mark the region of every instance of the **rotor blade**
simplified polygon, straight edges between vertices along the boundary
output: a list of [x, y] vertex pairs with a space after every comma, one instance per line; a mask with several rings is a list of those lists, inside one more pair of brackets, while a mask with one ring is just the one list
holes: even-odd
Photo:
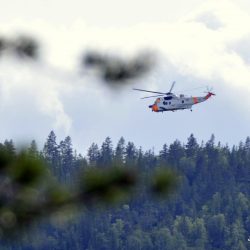
[[213, 87], [208, 87], [207, 85], [207, 88], [205, 92], [206, 93], [212, 92], [213, 91]]
[[182, 93], [191, 91], [204, 88], [205, 86], [206, 88], [205, 84], [204, 86], [194, 88], [188, 89], [183, 90], [175, 92], [176, 93]]
[[153, 95], [155, 96], [150, 96], [139, 98], [142, 99], [143, 99], [155, 97], [163, 96], [165, 95]]
[[171, 86], [170, 90], [169, 91], [170, 94], [173, 88], [174, 88], [175, 82], [176, 81], [174, 81]]
[[165, 95], [167, 93], [160, 92], [152, 91], [141, 89], [133, 88], [133, 90], [147, 92], [152, 93], [161, 94]]

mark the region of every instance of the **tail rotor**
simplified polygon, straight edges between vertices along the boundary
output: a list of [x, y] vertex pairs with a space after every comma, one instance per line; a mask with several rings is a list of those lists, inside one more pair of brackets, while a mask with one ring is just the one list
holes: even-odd
[[213, 91], [213, 88], [211, 88], [207, 87], [207, 91], [203, 92], [206, 93], [205, 99], [207, 100], [208, 99], [212, 96], [216, 96], [215, 95], [212, 91]]
[[215, 96], [215, 93], [211, 92], [213, 91], [213, 88], [212, 87], [208, 87], [207, 85], [206, 91], [204, 93], [208, 94], [210, 96]]

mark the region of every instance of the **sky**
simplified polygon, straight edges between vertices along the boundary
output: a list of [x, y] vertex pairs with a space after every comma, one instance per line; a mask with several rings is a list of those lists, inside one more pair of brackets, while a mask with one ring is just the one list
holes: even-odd
[[[87, 148], [94, 142], [101, 144], [107, 136], [111, 136], [114, 146], [121, 136], [146, 150], [151, 149], [159, 151], [164, 143], [171, 144], [176, 138], [185, 143], [192, 132], [199, 142], [208, 140], [213, 132], [217, 141], [230, 145], [237, 144], [249, 136], [250, 110], [250, 27], [250, 3], [246, 0], [192, 0], [122, 1], [113, 0], [101, 1], [66, 1], [30, 0], [18, 1], [10, 0], [3, 3], [0, 12], [0, 36], [14, 38], [21, 34], [30, 35], [39, 40], [41, 47], [41, 58], [35, 62], [24, 62], [10, 55], [6, 55], [0, 59], [0, 140], [11, 139], [18, 143], [27, 143], [34, 138], [41, 147], [51, 130], [55, 131], [59, 141], [70, 135], [74, 146], [79, 153], [86, 154]], [[90, 49], [95, 49], [104, 53], [111, 53], [128, 58], [143, 50], [155, 51], [157, 62], [153, 70], [146, 76], [117, 91], [112, 90], [95, 77], [80, 72], [79, 62], [81, 55]], [[175, 112], [153, 113], [148, 107], [155, 99], [139, 99], [145, 94], [132, 91], [132, 87], [167, 92], [173, 80], [177, 82], [174, 91], [199, 88], [184, 94], [195, 96], [203, 96], [207, 86], [213, 87], [216, 96], [203, 103], [193, 107], [193, 113], [188, 110]]]

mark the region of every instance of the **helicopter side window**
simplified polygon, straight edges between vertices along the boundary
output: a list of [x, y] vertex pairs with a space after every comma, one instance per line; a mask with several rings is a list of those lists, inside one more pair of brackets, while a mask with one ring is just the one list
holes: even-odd
[[168, 97], [164, 97], [164, 100], [170, 100], [174, 97], [170, 96], [166, 96]]
[[184, 100], [182, 100], [182, 103], [184, 103]]

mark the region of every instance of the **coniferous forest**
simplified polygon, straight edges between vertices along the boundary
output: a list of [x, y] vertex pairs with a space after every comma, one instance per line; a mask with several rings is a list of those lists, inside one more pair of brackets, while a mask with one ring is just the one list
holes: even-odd
[[[28, 149], [33, 155], [46, 161], [49, 169], [53, 175], [59, 182], [69, 186], [76, 181], [76, 176], [80, 169], [96, 167], [105, 169], [109, 166], [118, 165], [124, 168], [136, 168], [142, 176], [146, 176], [150, 178], [152, 171], [159, 167], [168, 168], [179, 176], [179, 181], [177, 186], [168, 197], [148, 197], [146, 187], [141, 183], [133, 199], [118, 204], [105, 207], [95, 207], [82, 209], [77, 215], [63, 223], [57, 223], [57, 219], [51, 220], [44, 219], [34, 224], [31, 229], [23, 233], [21, 240], [13, 239], [7, 242], [2, 239], [1, 250], [41, 250], [86, 249], [91, 250], [98, 249], [105, 250], [118, 249], [145, 250], [149, 249], [184, 250], [211, 250], [221, 249], [234, 250], [243, 250], [250, 249], [250, 244], [248, 240], [250, 233], [250, 136], [238, 145], [230, 147], [215, 142], [214, 134], [207, 142], [197, 143], [197, 139], [192, 135], [184, 142], [176, 141], [164, 144], [158, 154], [152, 150], [144, 151], [141, 147], [137, 148], [133, 142], [127, 142], [122, 136], [115, 146], [109, 137], [100, 145], [93, 143], [89, 148], [86, 156], [82, 156], [75, 151], [69, 136], [59, 143], [53, 130], [49, 135], [42, 150], [38, 150], [36, 142], [32, 141]], [[0, 146], [12, 151], [15, 155], [16, 149], [12, 141], [5, 140]]]

